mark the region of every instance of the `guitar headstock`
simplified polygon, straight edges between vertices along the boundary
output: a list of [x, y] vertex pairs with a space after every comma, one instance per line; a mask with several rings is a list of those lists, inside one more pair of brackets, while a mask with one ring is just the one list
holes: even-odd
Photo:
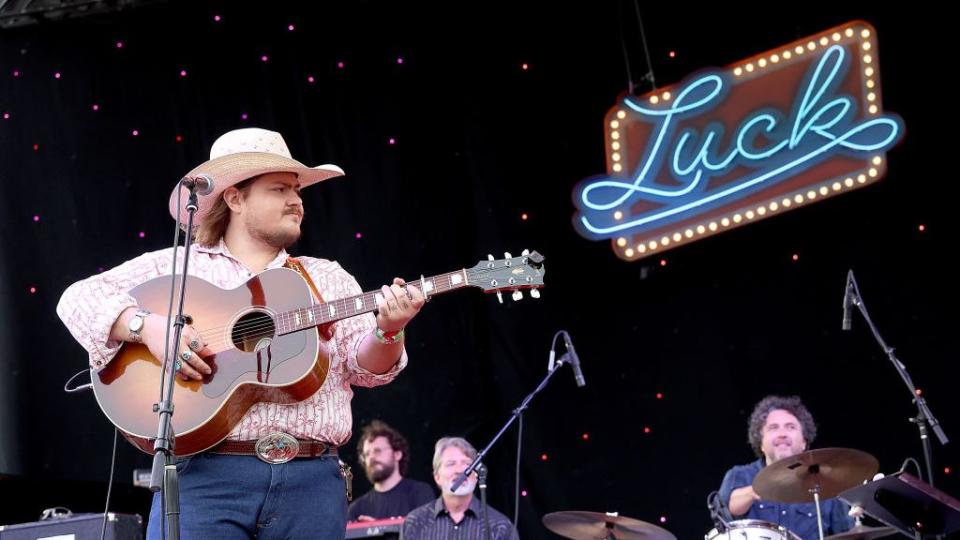
[[524, 250], [520, 257], [514, 257], [509, 253], [505, 253], [503, 259], [495, 259], [492, 255], [488, 255], [488, 260], [479, 262], [472, 268], [465, 270], [470, 285], [481, 288], [488, 293], [496, 293], [502, 303], [502, 291], [512, 291], [512, 297], [515, 301], [523, 298], [522, 289], [530, 289], [530, 296], [538, 299], [540, 295], [538, 289], [544, 286], [543, 277], [545, 272], [544, 257], [536, 251], [531, 252]]

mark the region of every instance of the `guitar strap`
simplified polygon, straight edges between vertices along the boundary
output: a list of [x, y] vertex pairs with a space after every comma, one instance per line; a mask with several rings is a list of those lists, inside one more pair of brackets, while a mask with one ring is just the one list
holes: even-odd
[[[325, 303], [322, 296], [309, 274], [299, 261], [293, 257], [289, 256], [283, 266], [297, 272], [304, 280], [312, 291], [316, 298], [321, 303]], [[328, 323], [318, 327], [318, 331], [321, 337], [326, 341], [332, 340], [334, 330], [334, 323]]]

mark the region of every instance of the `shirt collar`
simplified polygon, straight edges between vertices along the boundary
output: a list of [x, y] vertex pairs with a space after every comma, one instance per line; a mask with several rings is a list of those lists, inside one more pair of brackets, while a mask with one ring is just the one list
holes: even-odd
[[[225, 256], [243, 265], [241, 261], [231, 253], [226, 244], [222, 236], [218, 243], [212, 246], [204, 246], [197, 244], [195, 245], [198, 252]], [[286, 262], [289, 256], [285, 249], [281, 249], [276, 257], [265, 268], [274, 268], [283, 266]]]
[[[444, 501], [442, 495], [434, 502], [433, 513], [434, 517], [437, 518], [444, 514], [449, 514], [444, 504]], [[480, 511], [480, 504], [476, 497], [471, 497], [471, 500], [465, 513], [465, 515], [479, 515]]]

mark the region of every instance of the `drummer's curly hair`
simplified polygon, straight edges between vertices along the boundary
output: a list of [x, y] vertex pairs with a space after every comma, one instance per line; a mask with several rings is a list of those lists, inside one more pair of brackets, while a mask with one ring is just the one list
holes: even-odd
[[778, 396], [772, 395], [764, 398], [756, 405], [749, 419], [748, 441], [758, 457], [764, 457], [762, 450], [763, 428], [770, 412], [774, 410], [785, 410], [797, 418], [800, 423], [804, 439], [809, 447], [815, 439], [817, 431], [812, 415], [797, 396]]

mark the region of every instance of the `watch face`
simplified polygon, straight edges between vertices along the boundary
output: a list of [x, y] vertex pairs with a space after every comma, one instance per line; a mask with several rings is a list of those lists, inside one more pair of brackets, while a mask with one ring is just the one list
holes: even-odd
[[144, 320], [143, 316], [136, 315], [130, 320], [129, 325], [129, 330], [133, 332], [139, 332], [143, 326]]

